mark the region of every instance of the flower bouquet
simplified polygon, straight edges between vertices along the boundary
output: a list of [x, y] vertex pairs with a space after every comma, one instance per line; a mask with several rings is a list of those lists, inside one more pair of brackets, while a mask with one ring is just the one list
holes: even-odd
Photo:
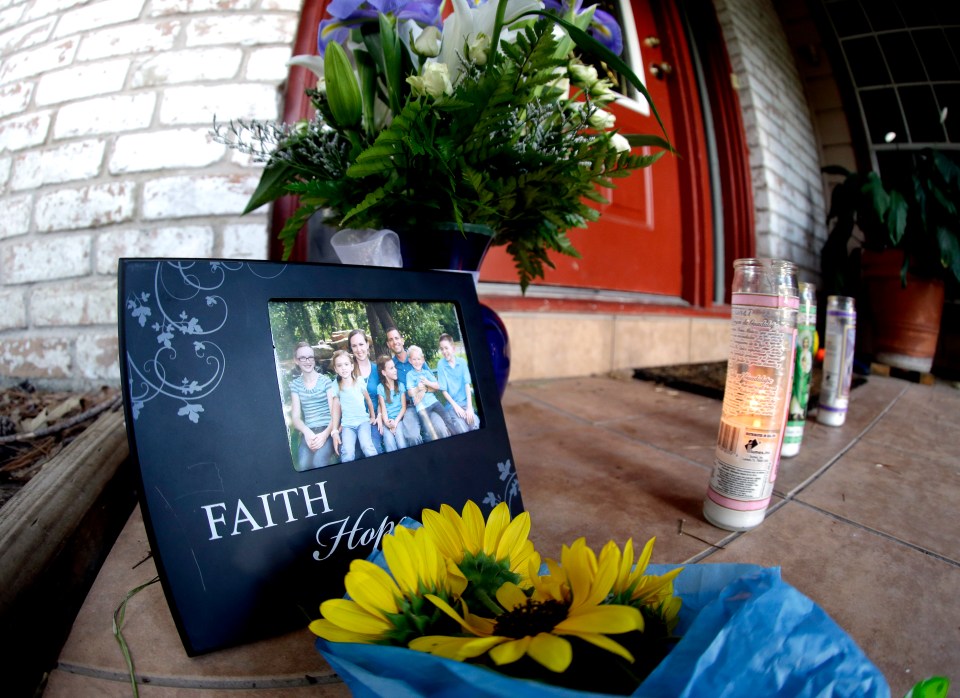
[[426, 235], [439, 224], [489, 229], [493, 244], [507, 246], [524, 289], [550, 265], [549, 252], [578, 256], [566, 233], [600, 216], [588, 202], [604, 202], [596, 188], [613, 186], [613, 180], [650, 165], [672, 147], [664, 136], [617, 133], [614, 116], [605, 108], [617, 98], [611, 76], [624, 79], [648, 102], [646, 87], [617, 54], [622, 50], [620, 30], [613, 18], [595, 7], [582, 8], [580, 0], [452, 0], [452, 11], [442, 20], [442, 0], [332, 0], [319, 27], [318, 56], [296, 56], [290, 62], [310, 68], [319, 78], [315, 89], [306, 90], [316, 112], [314, 119], [293, 124], [236, 121], [213, 127], [216, 139], [267, 164], [246, 213], [289, 193], [299, 196], [299, 207], [280, 233], [286, 259], [306, 220], [317, 213], [339, 227], [417, 229]]
[[525, 512], [511, 520], [506, 504], [495, 506], [486, 521], [475, 503], [468, 501], [460, 514], [445, 504], [438, 512], [424, 509], [422, 526], [411, 521], [383, 539], [383, 552], [367, 560], [354, 560], [345, 579], [348, 598], [327, 600], [320, 606], [321, 618], [310, 623], [319, 650], [356, 695], [565, 696], [571, 689], [590, 695], [629, 694], [641, 696], [890, 696], [885, 680], [854, 643], [821, 609], [780, 580], [778, 571], [747, 565], [694, 565], [684, 568], [649, 565], [654, 540], [648, 542], [636, 560], [631, 540], [621, 549], [611, 541], [596, 556], [582, 538], [562, 548], [560, 560], [542, 560], [529, 540], [530, 518]]

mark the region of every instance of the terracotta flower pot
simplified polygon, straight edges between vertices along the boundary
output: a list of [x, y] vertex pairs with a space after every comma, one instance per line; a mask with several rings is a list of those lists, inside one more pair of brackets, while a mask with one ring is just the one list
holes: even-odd
[[877, 252], [863, 250], [861, 274], [870, 305], [870, 322], [873, 334], [875, 359], [881, 363], [906, 370], [930, 372], [935, 355], [944, 301], [944, 285], [942, 279], [930, 279], [908, 274], [907, 285], [901, 286], [900, 271], [904, 254], [896, 249]]

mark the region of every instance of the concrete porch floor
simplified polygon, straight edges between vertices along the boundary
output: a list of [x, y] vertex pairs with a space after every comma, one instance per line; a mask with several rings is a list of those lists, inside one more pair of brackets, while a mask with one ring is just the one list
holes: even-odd
[[[503, 404], [524, 501], [533, 519], [531, 538], [543, 555], [557, 556], [561, 545], [581, 535], [597, 550], [609, 539], [643, 541], [655, 535], [654, 563], [743, 562], [782, 567], [782, 578], [827, 610], [885, 675], [896, 698], [925, 676], [944, 675], [960, 686], [960, 531], [956, 511], [960, 498], [960, 390], [944, 383], [928, 386], [873, 375], [854, 391], [846, 425], [836, 429], [809, 422], [800, 455], [782, 461], [774, 501], [764, 524], [750, 532], [734, 534], [713, 527], [702, 518], [701, 505], [708, 480], [721, 409], [719, 401], [620, 377], [576, 378], [510, 383]], [[241, 695], [259, 698], [350, 695], [348, 690], [312, 647], [312, 636], [306, 629], [275, 639], [194, 658], [185, 656], [160, 587], [155, 584], [132, 598], [127, 607], [124, 633], [134, 659], [144, 698]], [[114, 609], [130, 590], [155, 576], [139, 509], [128, 522], [86, 600], [44, 693], [47, 698], [132, 695], [124, 661], [111, 630]]]

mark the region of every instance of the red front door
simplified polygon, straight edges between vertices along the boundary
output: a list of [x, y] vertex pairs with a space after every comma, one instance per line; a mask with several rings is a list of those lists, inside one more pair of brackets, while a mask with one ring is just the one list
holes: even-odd
[[[548, 271], [544, 280], [537, 284], [646, 293], [677, 297], [685, 296], [684, 273], [698, 273], [689, 266], [704, 257], [685, 250], [683, 206], [692, 206], [690, 199], [696, 192], [684, 191], [681, 164], [686, 159], [705, 159], [705, 154], [684, 152], [677, 140], [677, 121], [684, 118], [676, 107], [679, 67], [673, 57], [686, 55], [686, 45], [671, 45], [683, 42], [682, 32], [669, 32], [670, 18], [656, 23], [650, 1], [633, 0], [624, 20], [624, 35], [629, 55], [640, 57], [630, 60], [635, 73], [641, 76], [666, 127], [668, 136], [680, 152], [676, 155], [666, 155], [651, 167], [636, 172], [626, 179], [618, 180], [616, 189], [603, 191], [610, 203], [601, 207], [601, 218], [587, 228], [570, 231], [570, 239], [583, 258], [577, 259], [557, 254], [550, 256], [557, 268]], [[628, 102], [624, 105], [612, 105], [619, 129], [625, 133], [662, 133], [646, 103]], [[515, 282], [517, 277], [510, 258], [502, 248], [494, 248], [488, 254], [481, 271], [481, 281]], [[637, 29], [631, 47], [626, 24], [630, 14]], [[676, 12], [672, 2], [666, 2], [658, 9], [664, 14]], [[661, 78], [653, 77], [652, 66], [661, 71]]]

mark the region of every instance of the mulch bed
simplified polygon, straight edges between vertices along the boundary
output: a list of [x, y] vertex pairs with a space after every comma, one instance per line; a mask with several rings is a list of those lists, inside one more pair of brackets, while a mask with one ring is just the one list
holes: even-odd
[[120, 391], [116, 388], [105, 387], [85, 392], [61, 392], [40, 390], [27, 381], [18, 385], [0, 390], [0, 507], [14, 496], [41, 469], [46, 462], [80, 435], [104, 410], [120, 403]]

